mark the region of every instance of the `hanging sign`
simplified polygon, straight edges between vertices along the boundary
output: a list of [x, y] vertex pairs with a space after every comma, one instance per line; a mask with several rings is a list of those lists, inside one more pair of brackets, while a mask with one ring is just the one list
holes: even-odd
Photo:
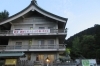
[[85, 59], [87, 60], [82, 60], [82, 66], [90, 66], [90, 64], [89, 60]]
[[36, 29], [34, 30], [13, 30], [13, 34], [26, 34], [24, 33], [28, 34], [29, 32], [29, 34], [34, 33], [50, 33], [50, 29]]
[[6, 59], [5, 64], [6, 65], [16, 65], [17, 59]]

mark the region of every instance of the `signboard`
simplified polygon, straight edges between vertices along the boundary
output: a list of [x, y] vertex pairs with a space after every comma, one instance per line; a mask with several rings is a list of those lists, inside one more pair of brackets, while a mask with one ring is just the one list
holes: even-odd
[[13, 30], [13, 34], [26, 34], [24, 33], [28, 34], [29, 32], [29, 34], [34, 33], [50, 33], [50, 29], [36, 29], [34, 30]]
[[17, 59], [6, 59], [5, 64], [6, 65], [16, 65]]
[[82, 66], [90, 66], [90, 64], [89, 60], [82, 60]]
[[96, 59], [89, 59], [90, 65], [91, 66], [97, 66]]

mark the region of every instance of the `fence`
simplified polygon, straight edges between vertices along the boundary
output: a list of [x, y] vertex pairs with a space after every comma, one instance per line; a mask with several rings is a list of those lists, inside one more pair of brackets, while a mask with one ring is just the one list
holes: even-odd
[[[67, 30], [65, 29], [50, 29], [50, 32], [48, 33], [44, 33], [46, 32], [42, 33], [39, 32], [37, 33], [32, 32], [34, 33], [22, 33], [25, 32], [25, 30], [20, 30], [16, 30], [16, 33], [14, 35], [14, 30], [0, 30], [0, 36], [19, 36], [23, 35], [21, 36], [26, 35], [43, 35], [41, 34], [46, 35], [46, 34], [50, 35], [48, 34], [52, 35], [56, 33], [59, 34], [66, 34], [67, 32]], [[22, 32], [21, 33], [17, 33], [18, 31]], [[45, 29], [40, 29], [43, 31]], [[38, 32], [40, 30], [39, 28]], [[29, 31], [30, 31], [30, 30], [29, 29]]]
[[68, 62], [63, 63], [65, 62], [55, 63], [55, 62], [47, 65], [47, 64], [44, 63], [39, 61], [33, 61], [25, 60], [21, 60], [17, 62], [17, 66], [76, 66], [76, 63], [72, 62], [73, 63], [66, 63]]

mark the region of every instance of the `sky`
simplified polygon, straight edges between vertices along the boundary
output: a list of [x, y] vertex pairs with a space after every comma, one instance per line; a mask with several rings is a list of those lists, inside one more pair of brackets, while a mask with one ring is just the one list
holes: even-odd
[[[37, 0], [37, 2], [38, 6], [39, 6], [45, 10], [52, 13], [63, 17], [68, 18], [67, 25], [66, 23], [66, 28], [68, 28], [68, 30], [66, 39], [67, 39], [75, 34], [80, 32], [88, 28], [92, 27], [96, 24], [100, 24], [100, 0]], [[30, 4], [31, 0], [0, 0], [0, 12], [4, 10], [7, 10], [10, 14], [10, 16], [15, 14], [19, 12], [25, 8]]]

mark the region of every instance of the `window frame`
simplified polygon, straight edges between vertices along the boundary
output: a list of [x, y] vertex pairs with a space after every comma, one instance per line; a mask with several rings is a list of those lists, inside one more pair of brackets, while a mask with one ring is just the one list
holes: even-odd
[[[16, 42], [15, 45], [15, 49], [21, 49], [22, 48], [22, 42]], [[17, 45], [17, 44], [21, 44], [21, 45]]]

